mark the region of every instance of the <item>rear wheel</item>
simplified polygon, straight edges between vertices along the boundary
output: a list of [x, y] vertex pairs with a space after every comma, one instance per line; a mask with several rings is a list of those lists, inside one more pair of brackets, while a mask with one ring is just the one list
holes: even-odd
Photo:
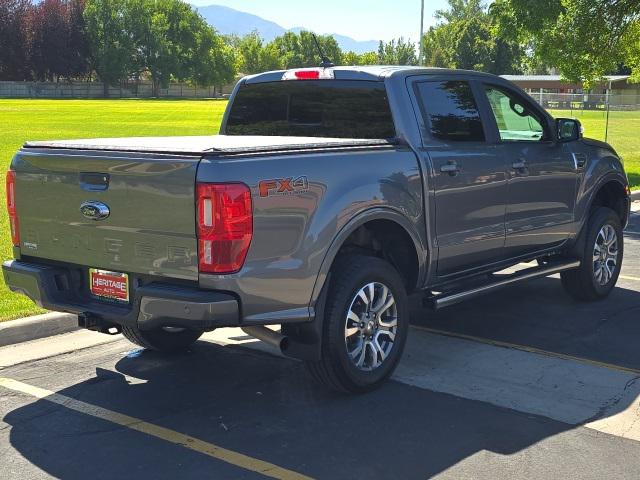
[[389, 377], [397, 365], [402, 353], [407, 335], [409, 322], [406, 292], [403, 282], [397, 271], [388, 263], [378, 258], [359, 255], [347, 255], [336, 260], [337, 266], [332, 273], [331, 282], [324, 310], [322, 356], [320, 361], [307, 363], [307, 367], [314, 378], [325, 386], [334, 390], [357, 393], [369, 391], [377, 387]]
[[577, 300], [586, 301], [598, 300], [607, 297], [615, 285], [619, 276], [623, 258], [623, 234], [620, 219], [614, 211], [605, 207], [600, 207], [592, 212], [587, 228], [584, 248], [581, 257], [581, 265], [578, 269], [567, 271], [561, 273], [562, 284], [567, 292]]
[[170, 352], [182, 350], [190, 346], [198, 340], [202, 334], [202, 331], [170, 327], [163, 327], [151, 330], [141, 330], [137, 327], [123, 326], [122, 333], [129, 341], [142, 347], [148, 349], [163, 352]]

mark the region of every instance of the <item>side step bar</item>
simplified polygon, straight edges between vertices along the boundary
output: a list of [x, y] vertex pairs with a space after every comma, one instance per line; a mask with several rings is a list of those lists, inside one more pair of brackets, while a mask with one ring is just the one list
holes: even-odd
[[468, 290], [461, 290], [443, 293], [427, 297], [424, 300], [425, 306], [429, 306], [436, 310], [459, 303], [484, 294], [495, 291], [521, 281], [544, 277], [564, 271], [574, 269], [579, 267], [581, 263], [579, 260], [565, 262], [558, 262], [541, 266], [532, 267], [518, 271], [512, 274], [480, 286], [477, 286]]

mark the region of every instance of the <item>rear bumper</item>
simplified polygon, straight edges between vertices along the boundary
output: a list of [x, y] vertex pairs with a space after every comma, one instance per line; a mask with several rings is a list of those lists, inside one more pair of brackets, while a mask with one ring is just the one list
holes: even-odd
[[2, 266], [5, 282], [11, 291], [26, 295], [38, 305], [43, 308], [77, 314], [83, 317], [86, 325], [114, 324], [132, 326], [147, 330], [162, 326], [171, 326], [203, 330], [240, 325], [239, 303], [235, 296], [227, 293], [159, 283], [151, 283], [135, 288], [131, 286], [131, 302], [125, 305], [98, 299], [90, 295], [82, 274], [76, 269], [31, 263], [23, 261], [12, 260], [5, 262]]

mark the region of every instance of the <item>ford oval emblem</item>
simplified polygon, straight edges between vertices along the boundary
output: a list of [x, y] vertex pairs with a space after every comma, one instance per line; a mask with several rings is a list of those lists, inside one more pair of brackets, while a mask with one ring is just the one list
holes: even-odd
[[80, 207], [80, 211], [85, 218], [97, 221], [106, 219], [110, 215], [110, 211], [109, 207], [105, 204], [101, 202], [95, 201], [87, 201], [82, 203]]

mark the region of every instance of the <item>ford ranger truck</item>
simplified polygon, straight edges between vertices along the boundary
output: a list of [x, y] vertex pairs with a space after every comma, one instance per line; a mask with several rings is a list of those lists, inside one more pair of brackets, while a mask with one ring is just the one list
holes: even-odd
[[[217, 136], [27, 142], [14, 158], [7, 179], [8, 205], [15, 259], [3, 263], [4, 278], [11, 291], [23, 293], [43, 308], [77, 314], [82, 327], [123, 336], [144, 348], [166, 352], [187, 348], [205, 332], [224, 327], [242, 327], [246, 333], [280, 348], [284, 354], [304, 361], [314, 378], [332, 389], [364, 392], [381, 384], [398, 365], [409, 329], [408, 295], [420, 291], [431, 308], [442, 308], [524, 280], [560, 273], [564, 289], [579, 301], [605, 299], [617, 282], [623, 258], [623, 232], [630, 210], [629, 184], [620, 158], [609, 144], [584, 138], [578, 120], [553, 118], [518, 87], [499, 77], [476, 72], [408, 67], [338, 67], [276, 71], [245, 77], [235, 86]], [[531, 264], [507, 274], [491, 275], [525, 261]]]

